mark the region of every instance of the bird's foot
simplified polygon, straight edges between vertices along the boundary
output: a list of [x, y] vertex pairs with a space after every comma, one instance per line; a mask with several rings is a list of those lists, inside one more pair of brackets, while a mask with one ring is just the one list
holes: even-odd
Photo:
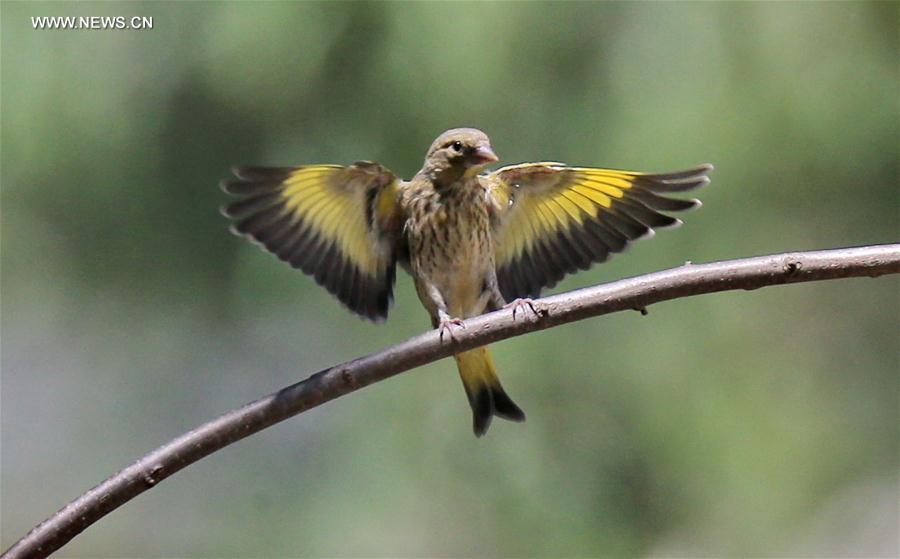
[[502, 307], [505, 309], [512, 309], [513, 320], [516, 320], [517, 313], [521, 311], [524, 316], [525, 310], [527, 307], [535, 317], [538, 318], [542, 315], [535, 306], [534, 301], [530, 298], [518, 298]]
[[454, 326], [465, 329], [465, 325], [463, 323], [461, 318], [445, 316], [447, 317], [441, 317], [439, 327], [439, 339], [443, 344], [445, 332], [451, 341], [455, 341], [455, 338], [453, 334], [452, 327]]

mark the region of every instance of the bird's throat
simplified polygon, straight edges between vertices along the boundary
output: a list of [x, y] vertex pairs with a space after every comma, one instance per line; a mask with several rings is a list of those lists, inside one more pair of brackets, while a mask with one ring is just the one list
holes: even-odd
[[466, 176], [466, 168], [459, 166], [451, 166], [443, 169], [436, 169], [429, 173], [431, 181], [435, 188], [439, 191], [445, 192], [459, 185]]

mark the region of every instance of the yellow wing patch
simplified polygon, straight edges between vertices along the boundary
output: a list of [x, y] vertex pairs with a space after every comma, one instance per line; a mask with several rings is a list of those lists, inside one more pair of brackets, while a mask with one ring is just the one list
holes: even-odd
[[334, 166], [312, 166], [297, 170], [285, 180], [283, 194], [286, 208], [324, 237], [336, 239], [342, 253], [359, 267], [368, 272], [374, 272], [379, 264], [376, 250], [377, 239], [370, 235], [365, 219], [365, 198], [351, 189], [343, 188], [341, 175], [346, 173], [345, 168]]
[[675, 173], [652, 174], [582, 167], [570, 167], [561, 163], [545, 162], [505, 167], [485, 176], [496, 207], [501, 208], [496, 245], [496, 264], [501, 291], [506, 299], [538, 294], [542, 288], [552, 286], [567, 273], [588, 268], [592, 263], [604, 261], [612, 253], [621, 252], [632, 240], [652, 234], [655, 228], [677, 225], [680, 221], [660, 212], [685, 210], [700, 205], [698, 200], [669, 198], [662, 194], [692, 190], [708, 183], [706, 175], [713, 167], [706, 165]]
[[353, 311], [372, 319], [385, 318], [390, 301], [395, 271], [395, 245], [397, 232], [391, 228], [398, 222], [396, 196], [399, 181], [391, 172], [374, 163], [360, 162], [347, 167], [335, 165], [314, 165], [290, 168], [235, 168], [236, 180], [222, 182], [224, 191], [242, 197], [226, 207], [223, 213], [234, 221], [233, 231], [251, 239], [286, 262], [312, 276]]

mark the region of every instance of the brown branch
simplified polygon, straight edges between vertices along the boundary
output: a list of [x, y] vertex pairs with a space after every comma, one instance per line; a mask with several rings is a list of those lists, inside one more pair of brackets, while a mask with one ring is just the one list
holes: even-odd
[[447, 357], [461, 350], [591, 317], [632, 309], [642, 310], [653, 303], [701, 294], [739, 289], [750, 290], [765, 286], [842, 278], [900, 273], [900, 244], [790, 253], [697, 265], [688, 263], [680, 267], [543, 298], [534, 303], [539, 315], [526, 315], [515, 320], [509, 311], [500, 311], [465, 320], [465, 329], [454, 330], [455, 342], [442, 344], [434, 330], [380, 351], [318, 372], [307, 379], [227, 413], [161, 446], [82, 495], [33, 529], [6, 552], [1, 559], [46, 557], [105, 515], [187, 466], [214, 452], [267, 427], [331, 400], [415, 367]]

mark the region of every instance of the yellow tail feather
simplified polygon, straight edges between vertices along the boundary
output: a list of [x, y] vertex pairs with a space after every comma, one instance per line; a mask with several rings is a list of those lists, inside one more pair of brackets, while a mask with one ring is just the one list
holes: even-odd
[[478, 348], [457, 354], [455, 357], [460, 375], [473, 412], [473, 430], [476, 436], [482, 436], [487, 430], [494, 415], [512, 421], [520, 422], [525, 420], [525, 414], [511, 399], [504, 390], [501, 384], [489, 352], [487, 346]]

